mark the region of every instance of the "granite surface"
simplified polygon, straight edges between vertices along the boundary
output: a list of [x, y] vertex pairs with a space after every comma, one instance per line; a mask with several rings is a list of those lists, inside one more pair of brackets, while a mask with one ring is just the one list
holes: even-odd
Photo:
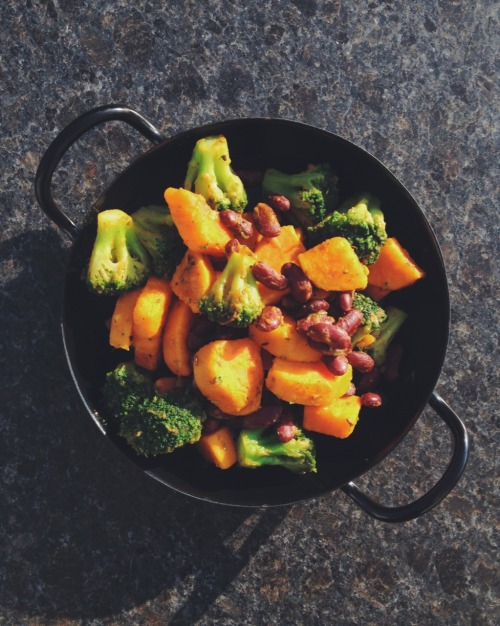
[[[0, 358], [0, 625], [305, 624], [420, 626], [435, 625], [492, 625], [499, 622], [498, 511], [498, 221], [498, 4], [492, 0], [384, 1], [285, 0], [234, 2], [87, 0], [3, 0], [0, 4], [1, 43], [0, 70], [1, 341]], [[451, 336], [438, 390], [465, 422], [471, 438], [471, 456], [465, 473], [453, 491], [438, 507], [413, 521], [393, 526], [372, 520], [340, 491], [310, 502], [276, 509], [235, 509], [206, 504], [168, 490], [137, 470], [98, 435], [75, 390], [63, 353], [58, 317], [69, 240], [40, 210], [34, 198], [34, 175], [41, 156], [57, 132], [85, 110], [110, 102], [122, 102], [142, 113], [167, 135], [209, 121], [245, 116], [278, 116], [306, 122], [341, 134], [375, 154], [405, 183], [430, 220], [443, 251], [451, 294]], [[88, 133], [62, 160], [54, 181], [56, 198], [78, 223], [100, 191], [149, 143], [123, 125], [114, 123]], [[450, 455], [448, 432], [429, 408], [390, 457], [356, 482], [360, 487], [388, 504], [412, 501], [439, 478]]]

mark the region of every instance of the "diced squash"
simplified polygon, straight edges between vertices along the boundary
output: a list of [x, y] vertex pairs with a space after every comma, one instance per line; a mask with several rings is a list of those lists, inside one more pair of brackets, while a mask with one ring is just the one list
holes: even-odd
[[170, 308], [164, 328], [162, 345], [164, 362], [171, 371], [178, 376], [189, 376], [192, 372], [192, 356], [187, 346], [187, 339], [197, 316], [192, 311], [189, 306], [179, 299], [175, 299]]
[[374, 300], [374, 301], [379, 302], [391, 292], [391, 290], [378, 287], [369, 283], [364, 291], [364, 293]]
[[178, 387], [178, 379], [175, 377], [168, 376], [170, 377], [162, 377], [158, 378], [155, 382], [155, 390], [158, 395], [162, 395]]
[[199, 451], [205, 459], [214, 464], [221, 469], [227, 469], [231, 467], [236, 463], [237, 457], [236, 447], [233, 434], [228, 427], [223, 427], [212, 433], [203, 434], [196, 445]]
[[351, 435], [359, 419], [359, 415], [361, 407], [361, 397], [354, 395], [353, 396], [341, 397], [336, 400], [331, 404], [318, 406], [305, 406], [303, 416], [303, 429], [343, 439]]
[[210, 207], [202, 195], [194, 193], [185, 189], [168, 187], [165, 191], [164, 196], [175, 224], [186, 246], [192, 251], [215, 256], [223, 256], [225, 245], [234, 237], [231, 231], [222, 223], [218, 212]]
[[136, 290], [123, 294], [118, 297], [110, 323], [110, 329], [109, 342], [111, 346], [118, 349], [129, 350], [132, 344], [133, 313], [141, 288]]
[[173, 296], [169, 281], [155, 277], [150, 277], [140, 293], [133, 311], [133, 326], [132, 330], [134, 350], [134, 360], [136, 364], [148, 370], [155, 370], [160, 365], [163, 329]]
[[305, 336], [299, 333], [296, 329], [296, 321], [285, 313], [283, 321], [277, 328], [269, 332], [265, 332], [260, 330], [253, 325], [249, 326], [249, 336], [258, 344], [274, 356], [295, 361], [310, 362], [320, 361], [322, 357], [322, 352], [311, 347], [308, 342]]
[[299, 263], [306, 275], [316, 287], [329, 291], [339, 291], [362, 290], [367, 286], [367, 278], [368, 270], [359, 260], [354, 250], [346, 238], [338, 237], [333, 237], [322, 242], [298, 256]]
[[325, 405], [330, 403], [345, 394], [351, 383], [352, 377], [352, 370], [351, 365], [343, 376], [335, 376], [323, 362], [308, 363], [275, 358], [267, 376], [266, 383], [267, 388], [278, 397], [284, 401], [303, 405]]
[[243, 415], [251, 413], [260, 408], [263, 388], [264, 374], [259, 346], [250, 338], [228, 340], [216, 340], [205, 345], [198, 350], [193, 359], [193, 366], [194, 380], [200, 392], [223, 412], [233, 415]]
[[[255, 250], [255, 255], [258, 261], [265, 263], [277, 271], [280, 272], [283, 265], [288, 262], [297, 262], [298, 255], [302, 253], [306, 250], [302, 240], [302, 232], [291, 225], [286, 225], [281, 227], [281, 233], [276, 237], [261, 237], [257, 243]], [[289, 290], [280, 291], [272, 290], [259, 283], [259, 288], [264, 304], [274, 304], [280, 300]]]
[[178, 298], [186, 303], [194, 313], [199, 313], [199, 302], [206, 294], [215, 280], [216, 274], [214, 269], [209, 259], [205, 255], [188, 250], [174, 272], [171, 282], [171, 286], [174, 293]]
[[396, 238], [389, 238], [381, 250], [380, 255], [376, 262], [369, 266], [369, 283], [383, 289], [391, 290], [395, 290], [410, 286], [425, 275], [424, 271], [419, 267], [411, 257], [407, 250], [402, 247]]
[[376, 341], [376, 339], [374, 335], [368, 333], [360, 338], [359, 341], [356, 341], [356, 346], [358, 349], [362, 349], [366, 348]]

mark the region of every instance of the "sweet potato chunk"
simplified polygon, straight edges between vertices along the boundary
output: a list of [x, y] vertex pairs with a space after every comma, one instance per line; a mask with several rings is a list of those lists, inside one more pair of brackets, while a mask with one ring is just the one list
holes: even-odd
[[266, 385], [271, 392], [284, 401], [304, 405], [327, 405], [345, 394], [350, 385], [352, 378], [352, 369], [349, 365], [348, 371], [343, 376], [337, 376], [332, 373], [323, 362], [307, 363], [275, 358], [267, 376]]
[[338, 291], [361, 290], [367, 286], [367, 278], [368, 270], [359, 260], [354, 250], [346, 238], [338, 237], [333, 237], [322, 242], [298, 256], [299, 263], [306, 275], [316, 287], [329, 291]]
[[109, 342], [111, 346], [118, 349], [129, 350], [132, 344], [133, 313], [141, 288], [121, 295], [117, 299], [111, 320]]
[[233, 434], [228, 427], [223, 427], [212, 433], [203, 434], [196, 445], [199, 451], [205, 459], [214, 464], [221, 469], [227, 469], [233, 466], [237, 460], [237, 456], [236, 447]]
[[212, 209], [201, 195], [189, 191], [185, 189], [168, 187], [165, 192], [164, 196], [175, 224], [186, 246], [194, 252], [202, 253], [215, 256], [223, 256], [225, 246], [233, 237], [231, 231], [222, 224], [218, 211]]
[[402, 247], [396, 238], [393, 237], [388, 239], [385, 245], [381, 250], [380, 255], [376, 262], [369, 267], [369, 283], [383, 289], [391, 290], [395, 290], [410, 286], [425, 275], [424, 271], [419, 267], [411, 257], [407, 250]]
[[217, 340], [207, 344], [198, 350], [193, 359], [193, 366], [194, 380], [200, 392], [223, 412], [233, 415], [243, 415], [251, 413], [260, 408], [264, 376], [261, 356], [259, 346], [250, 338], [229, 340]]
[[216, 274], [210, 261], [205, 255], [188, 250], [174, 272], [171, 282], [172, 290], [176, 296], [187, 304], [194, 313], [199, 313], [199, 302], [206, 294], [215, 280]]
[[175, 299], [168, 314], [164, 329], [162, 346], [163, 350], [163, 358], [167, 366], [172, 372], [178, 376], [189, 376], [192, 372], [192, 356], [187, 346], [187, 340], [196, 317], [188, 305], [181, 300]]
[[303, 420], [303, 425], [304, 429], [344, 439], [349, 436], [353, 431], [358, 421], [361, 407], [361, 397], [353, 395], [354, 396], [340, 397], [331, 404], [319, 406], [308, 406], [304, 407]]

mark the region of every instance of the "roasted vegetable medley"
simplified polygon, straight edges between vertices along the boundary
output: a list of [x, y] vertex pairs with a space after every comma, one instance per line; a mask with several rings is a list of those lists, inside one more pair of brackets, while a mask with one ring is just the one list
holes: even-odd
[[167, 454], [192, 444], [207, 461], [224, 471], [236, 465], [247, 468], [275, 465], [296, 473], [317, 472], [315, 437], [328, 436], [343, 439], [351, 435], [364, 412], [376, 410], [383, 402], [380, 383], [396, 381], [402, 352], [396, 336], [408, 314], [385, 301], [388, 294], [412, 285], [425, 274], [390, 231], [379, 202], [368, 190], [342, 200], [342, 184], [330, 163], [307, 164], [302, 171], [286, 172], [275, 169], [250, 173], [233, 170], [225, 136], [205, 137], [195, 143], [182, 188], [168, 186], [164, 193], [165, 204], [139, 207], [130, 215], [116, 207], [98, 214], [96, 236], [84, 279], [91, 291], [112, 298], [114, 310], [109, 324], [109, 342], [121, 363], [108, 373], [101, 390], [104, 403], [117, 431], [140, 456]]

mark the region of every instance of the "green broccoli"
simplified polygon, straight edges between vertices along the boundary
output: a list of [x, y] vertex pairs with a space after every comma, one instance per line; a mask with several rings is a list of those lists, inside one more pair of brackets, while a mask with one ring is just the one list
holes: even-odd
[[267, 465], [281, 466], [295, 473], [302, 474], [310, 472], [316, 472], [316, 459], [314, 442], [303, 434], [302, 430], [297, 428], [294, 438], [285, 443], [280, 441], [275, 432], [264, 429], [243, 429], [237, 437], [237, 448], [238, 464], [243, 467], [250, 468], [255, 468]]
[[407, 317], [406, 313], [397, 307], [389, 306], [386, 310], [387, 317], [381, 324], [379, 329], [371, 333], [377, 338], [371, 345], [366, 348], [366, 352], [374, 359], [376, 367], [382, 366], [386, 358], [388, 348], [397, 333]]
[[202, 195], [213, 209], [218, 210], [229, 209], [242, 213], [248, 202], [247, 195], [242, 181], [232, 168], [227, 141], [223, 135], [202, 138], [196, 142], [188, 167], [184, 183], [184, 188]]
[[328, 213], [332, 211], [338, 200], [337, 177], [329, 164], [309, 165], [306, 170], [299, 173], [290, 174], [271, 168], [266, 170], [262, 183], [262, 196], [280, 195], [285, 196], [290, 202], [290, 217], [295, 219], [301, 227], [310, 227], [322, 221]]
[[151, 260], [149, 254], [138, 238], [134, 229], [132, 218], [126, 213], [118, 209], [110, 209], [97, 214], [97, 232], [86, 274], [86, 283], [93, 292], [105, 295], [116, 295], [136, 288], [145, 283], [150, 274]]
[[187, 249], [174, 223], [167, 206], [148, 205], [137, 210], [131, 215], [137, 236], [152, 258], [152, 273], [159, 278], [170, 278], [184, 255]]
[[160, 396], [156, 396], [153, 384], [149, 377], [132, 363], [123, 363], [107, 374], [106, 381], [102, 390], [105, 403], [118, 421], [118, 432], [137, 453], [146, 456], [154, 456], [171, 452], [175, 449], [187, 444], [194, 443], [200, 439], [202, 431], [202, 423], [206, 417], [202, 401], [192, 388], [186, 387], [172, 390]]
[[208, 292], [199, 302], [199, 310], [206, 315], [212, 321], [220, 324], [241, 328], [248, 327], [261, 313], [264, 305], [255, 279], [252, 273], [252, 267], [255, 263], [255, 259], [250, 254], [238, 249], [231, 252], [225, 267]]
[[378, 200], [369, 194], [363, 194], [354, 197], [342, 204], [339, 209], [334, 211], [318, 224], [308, 229], [307, 234], [308, 244], [312, 246], [332, 237], [345, 237], [353, 247], [359, 259], [365, 264], [369, 265], [374, 263], [378, 258], [381, 249], [387, 240], [386, 226], [384, 216], [380, 208]]
[[360, 310], [363, 315], [363, 319], [361, 324], [352, 337], [352, 342], [354, 346], [361, 338], [378, 330], [387, 317], [385, 310], [380, 305], [367, 295], [357, 292], [356, 291], [353, 297], [352, 308]]

